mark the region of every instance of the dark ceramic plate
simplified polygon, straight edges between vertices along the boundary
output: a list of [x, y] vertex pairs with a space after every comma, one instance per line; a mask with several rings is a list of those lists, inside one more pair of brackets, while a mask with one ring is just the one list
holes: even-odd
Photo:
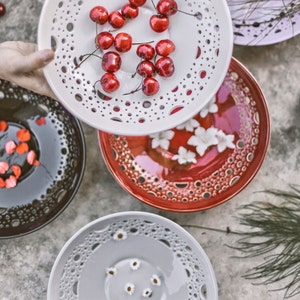
[[[66, 208], [75, 195], [81, 182], [85, 165], [85, 143], [83, 133], [79, 121], [72, 116], [56, 101], [21, 88], [0, 79], [0, 128], [0, 165], [10, 167], [6, 171], [0, 168], [0, 184], [2, 183], [0, 190], [0, 238], [4, 238], [20, 236], [36, 230], [47, 224]], [[24, 143], [17, 134], [24, 131], [28, 134], [27, 139]], [[36, 155], [34, 164], [27, 159], [30, 152]], [[22, 150], [21, 143], [27, 144], [28, 149]], [[8, 142], [16, 146], [8, 149]], [[18, 171], [12, 166], [17, 166]]]

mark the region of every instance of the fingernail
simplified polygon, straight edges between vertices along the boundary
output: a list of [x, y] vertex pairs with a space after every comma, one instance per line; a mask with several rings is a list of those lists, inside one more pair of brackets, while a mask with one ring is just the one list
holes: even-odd
[[52, 50], [48, 49], [44, 50], [42, 50], [41, 53], [42, 60], [46, 63], [50, 62], [54, 57], [54, 54]]

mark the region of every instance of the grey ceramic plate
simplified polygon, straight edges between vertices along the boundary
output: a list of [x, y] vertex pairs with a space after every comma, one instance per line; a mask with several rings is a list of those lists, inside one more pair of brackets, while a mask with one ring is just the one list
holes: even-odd
[[106, 216], [91, 222], [76, 233], [65, 245], [59, 254], [53, 267], [49, 282], [47, 300], [68, 300], [85, 299], [94, 300], [98, 299], [117, 300], [133, 299], [170, 300], [178, 299], [191, 300], [218, 300], [216, 279], [210, 262], [204, 251], [195, 239], [179, 225], [163, 217], [153, 214], [141, 212], [123, 212]]

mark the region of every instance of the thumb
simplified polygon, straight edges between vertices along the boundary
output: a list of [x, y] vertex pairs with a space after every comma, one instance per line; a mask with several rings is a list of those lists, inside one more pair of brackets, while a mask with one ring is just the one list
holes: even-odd
[[44, 49], [46, 50], [42, 50], [34, 52], [28, 55], [23, 57], [19, 64], [19, 65], [16, 69], [21, 72], [25, 73], [29, 73], [45, 66], [51, 61], [53, 60], [54, 56], [54, 51], [49, 49]]

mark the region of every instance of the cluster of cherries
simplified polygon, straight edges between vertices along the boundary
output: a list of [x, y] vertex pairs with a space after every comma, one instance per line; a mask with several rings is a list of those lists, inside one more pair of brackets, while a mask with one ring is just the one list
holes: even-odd
[[[139, 44], [133, 43], [131, 35], [125, 32], [119, 32], [114, 36], [113, 31], [103, 31], [97, 34], [96, 39], [97, 49], [109, 51], [103, 53], [101, 66], [105, 73], [100, 80], [100, 84], [105, 92], [111, 93], [117, 90], [120, 85], [119, 81], [115, 73], [121, 68], [122, 59], [120, 53], [128, 52], [132, 47], [132, 45], [138, 45], [136, 51], [137, 56], [141, 59], [132, 78], [138, 73], [142, 78], [141, 86], [128, 94], [133, 93], [141, 89], [145, 95], [150, 96], [156, 94], [159, 90], [160, 86], [158, 81], [155, 77], [156, 74], [163, 77], [169, 77], [173, 75], [175, 68], [173, 60], [169, 55], [174, 52], [176, 48], [174, 43], [168, 39], [163, 39], [157, 42], [155, 46], [152, 46], [153, 41]], [[89, 15], [91, 20], [97, 24], [102, 25], [108, 23], [114, 29], [119, 29], [123, 27], [128, 20], [136, 18], [139, 13], [139, 8], [145, 4], [147, 0], [129, 0], [129, 2], [123, 5], [120, 11], [118, 10], [109, 13], [105, 7], [101, 6], [96, 6], [92, 8]], [[165, 31], [169, 25], [168, 17], [177, 12], [177, 5], [175, 0], [159, 0], [156, 6], [155, 6], [157, 13], [150, 18], [150, 26], [154, 31], [159, 33]], [[109, 50], [113, 46], [115, 50]]]
[[[0, 149], [0, 154], [9, 156], [4, 160], [0, 160], [0, 188], [14, 188], [22, 174], [22, 166], [13, 162], [16, 157], [18, 162], [21, 160], [17, 159], [21, 156], [25, 156], [27, 164], [31, 166], [38, 166], [41, 164], [37, 159], [37, 155], [35, 151], [30, 149], [29, 143], [32, 138], [31, 134], [29, 130], [25, 128], [20, 128], [16, 133], [16, 139], [5, 142], [5, 146], [4, 149]], [[0, 136], [0, 140], [6, 136], [9, 129], [9, 123], [3, 120], [0, 120], [0, 132], [4, 135]], [[43, 117], [36, 120], [36, 124], [40, 126], [45, 124], [45, 119]]]

